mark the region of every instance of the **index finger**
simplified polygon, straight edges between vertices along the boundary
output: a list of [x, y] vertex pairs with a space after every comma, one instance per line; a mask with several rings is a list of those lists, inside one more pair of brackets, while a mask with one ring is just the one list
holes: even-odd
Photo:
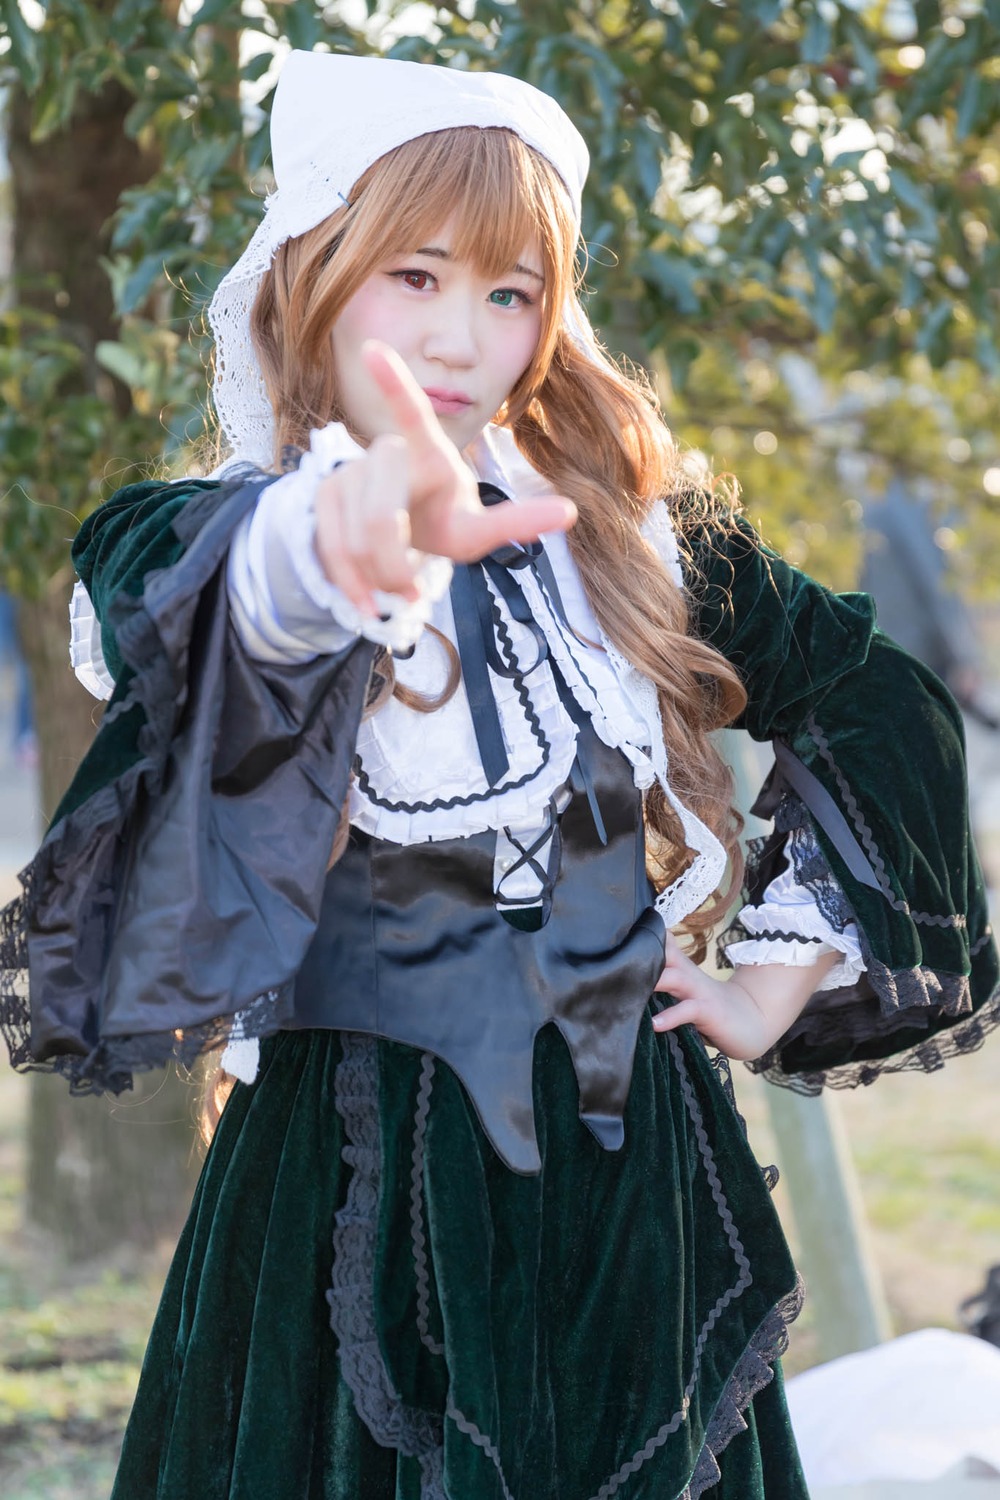
[[399, 433], [410, 441], [421, 438], [432, 439], [441, 435], [441, 431], [431, 403], [398, 353], [388, 345], [377, 340], [365, 340], [361, 351], [364, 362], [390, 408]]

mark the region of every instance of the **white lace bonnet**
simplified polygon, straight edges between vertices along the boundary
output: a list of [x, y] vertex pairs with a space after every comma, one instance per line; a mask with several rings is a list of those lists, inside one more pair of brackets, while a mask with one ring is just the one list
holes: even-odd
[[509, 76], [378, 58], [293, 51], [285, 62], [275, 91], [270, 128], [275, 190], [267, 200], [265, 214], [244, 253], [222, 280], [207, 310], [216, 345], [213, 397], [219, 421], [236, 457], [269, 468], [273, 457], [273, 417], [251, 338], [249, 317], [263, 275], [279, 245], [319, 224], [347, 199], [353, 185], [366, 169], [387, 152], [417, 136], [459, 126], [508, 127], [551, 162], [567, 188], [579, 226], [582, 193], [590, 158], [583, 138], [559, 104], [532, 86]]

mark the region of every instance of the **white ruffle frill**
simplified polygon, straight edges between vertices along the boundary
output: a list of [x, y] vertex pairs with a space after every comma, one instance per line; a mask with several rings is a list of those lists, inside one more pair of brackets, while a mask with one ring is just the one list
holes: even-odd
[[756, 906], [745, 906], [738, 915], [738, 922], [751, 937], [725, 946], [726, 956], [733, 965], [757, 965], [773, 963], [799, 967], [811, 965], [822, 954], [837, 952], [842, 956], [817, 985], [817, 990], [824, 991], [853, 986], [865, 970], [856, 923], [849, 923], [842, 932], [835, 930], [820, 911], [812, 895], [796, 881], [790, 869], [778, 875], [766, 888], [763, 902]]
[[[510, 834], [526, 845], [553, 817], [574, 760], [578, 728], [558, 695], [552, 661], [602, 741], [625, 755], [641, 790], [658, 780], [678, 816], [693, 857], [683, 874], [656, 898], [656, 906], [669, 930], [706, 900], [723, 878], [726, 853], [716, 836], [672, 791], [655, 685], [622, 656], [596, 621], [563, 533], [543, 538], [560, 600], [551, 597], [540, 573], [526, 567], [516, 576], [550, 656], [539, 663], [532, 632], [516, 622], [490, 582], [500, 646], [517, 676], [490, 675], [510, 768], [496, 787], [489, 787], [480, 762], [471, 713], [463, 685], [433, 714], [416, 713], [394, 697], [362, 723], [357, 742], [358, 768], [350, 793], [350, 822], [375, 837], [403, 844], [497, 830], [497, 886], [517, 851]], [[453, 569], [447, 559], [425, 556], [418, 576], [419, 598], [411, 603], [389, 594], [376, 596], [382, 619], [363, 617], [324, 575], [314, 549], [316, 489], [322, 477], [363, 452], [339, 423], [314, 433], [298, 469], [269, 485], [235, 537], [227, 567], [233, 622], [248, 653], [268, 662], [298, 662], [343, 649], [360, 634], [393, 650], [397, 681], [421, 694], [440, 695], [448, 674], [447, 652], [428, 624], [455, 645], [455, 627], [448, 587]], [[768, 887], [762, 906], [745, 908], [739, 918], [750, 937], [726, 949], [733, 963], [806, 965], [832, 949], [844, 955], [821, 987], [849, 985], [864, 969], [855, 927], [836, 933], [809, 895], [787, 871]], [[491, 427], [466, 452], [477, 476], [518, 500], [550, 493], [549, 482], [526, 461], [508, 430]], [[109, 697], [114, 685], [101, 651], [100, 627], [84, 587], [78, 583], [71, 608], [71, 660], [78, 676], [96, 697]], [[652, 507], [642, 533], [678, 588], [682, 585], [679, 555], [668, 507], [663, 501]], [[515, 872], [505, 893], [527, 903], [539, 898], [536, 876], [524, 867]], [[252, 1070], [252, 1059], [234, 1054], [229, 1060], [242, 1074]]]

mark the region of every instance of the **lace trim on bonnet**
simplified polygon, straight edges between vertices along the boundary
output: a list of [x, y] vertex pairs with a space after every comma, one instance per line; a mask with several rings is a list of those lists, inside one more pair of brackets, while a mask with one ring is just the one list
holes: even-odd
[[[513, 131], [551, 163], [566, 188], [575, 230], [579, 234], [582, 194], [590, 160], [586, 143], [570, 117], [553, 98], [522, 80], [505, 75], [408, 62], [293, 50], [282, 66], [270, 117], [271, 157], [276, 188], [244, 252], [220, 282], [207, 311], [217, 349], [212, 397], [220, 423], [239, 458], [269, 468], [273, 451], [273, 418], [250, 333], [250, 314], [263, 274], [269, 269], [278, 246], [323, 222], [344, 203], [362, 172], [392, 149], [421, 135], [455, 127], [502, 127]], [[563, 315], [573, 337], [586, 349], [596, 346], [592, 329], [572, 294]]]

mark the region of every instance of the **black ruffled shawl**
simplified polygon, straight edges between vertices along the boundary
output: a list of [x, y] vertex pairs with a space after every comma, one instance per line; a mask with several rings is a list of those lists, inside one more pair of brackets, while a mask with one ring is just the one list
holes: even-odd
[[15, 1066], [59, 1071], [79, 1093], [130, 1087], [132, 1072], [179, 1057], [185, 1062], [227, 1038], [234, 1012], [242, 1011], [247, 1034], [276, 1031], [289, 1008], [288, 988], [315, 930], [326, 870], [343, 802], [374, 651], [366, 642], [304, 665], [273, 669], [248, 660], [230, 624], [225, 569], [230, 538], [269, 476], [231, 485], [129, 486], [83, 523], [73, 556], [102, 621], [105, 652], [118, 684], [105, 718], [34, 860], [21, 877], [24, 893], [3, 912], [0, 928], [0, 1022]]
[[[136, 485], [118, 493], [83, 524], [73, 557], [102, 622], [106, 656], [119, 681], [109, 711], [35, 859], [22, 876], [23, 895], [0, 915], [0, 1020], [15, 1066], [57, 1069], [80, 1091], [125, 1088], [136, 1068], [192, 1056], [224, 1039], [236, 1011], [244, 1034], [269, 1034], [288, 1016], [289, 989], [314, 929], [375, 651], [367, 642], [299, 667], [264, 667], [247, 659], [229, 623], [224, 566], [231, 535], [268, 478], [258, 475], [228, 484]], [[864, 595], [835, 596], [770, 552], [742, 521], [730, 529], [704, 526], [689, 535], [696, 628], [742, 672], [750, 701], [741, 723], [756, 739], [774, 740], [825, 796], [781, 802], [776, 836], [750, 863], [750, 897], [760, 892], [786, 844], [795, 859], [795, 828], [812, 822], [819, 846], [797, 872], [835, 918], [857, 920], [868, 973], [857, 989], [817, 995], [780, 1043], [753, 1066], [800, 1089], [868, 1081], [886, 1068], [939, 1067], [946, 1054], [975, 1048], [1000, 1017], [999, 966], [987, 916], [983, 879], [968, 830], [961, 718], [939, 680], [874, 629], [873, 605]]]

